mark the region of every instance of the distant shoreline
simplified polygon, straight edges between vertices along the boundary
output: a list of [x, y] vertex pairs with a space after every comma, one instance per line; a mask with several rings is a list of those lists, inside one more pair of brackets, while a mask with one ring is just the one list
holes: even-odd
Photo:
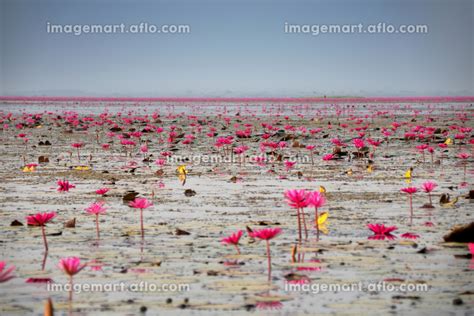
[[244, 97], [240, 98], [236, 97], [140, 97], [84, 97], [44, 96], [0, 96], [0, 102], [14, 103], [19, 102], [137, 102], [141, 103], [145, 102], [158, 103], [162, 102], [185, 103], [205, 102], [212, 103], [311, 103], [374, 103], [378, 102], [383, 103], [411, 103], [430, 102], [435, 103], [458, 102], [474, 102], [474, 96], [446, 96], [398, 97], [262, 97], [248, 98]]

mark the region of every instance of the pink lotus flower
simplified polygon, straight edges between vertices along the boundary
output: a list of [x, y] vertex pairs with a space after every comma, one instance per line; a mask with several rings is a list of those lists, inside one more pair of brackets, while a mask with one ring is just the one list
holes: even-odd
[[160, 167], [163, 167], [165, 164], [166, 163], [165, 159], [157, 159], [155, 162], [156, 165]]
[[264, 240], [271, 240], [282, 232], [282, 229], [280, 228], [264, 228], [266, 229], [254, 230], [253, 232], [249, 234], [251, 238], [256, 238]]
[[365, 147], [365, 144], [363, 140], [358, 138], [354, 139], [353, 138], [353, 143], [355, 147], [359, 150], [364, 147]]
[[317, 235], [317, 241], [319, 241], [319, 234], [320, 236], [319, 230], [318, 219], [319, 217], [318, 212], [318, 208], [319, 208], [325, 205], [326, 201], [324, 196], [319, 192], [317, 191], [313, 191], [315, 192], [310, 192], [308, 195], [308, 204], [309, 206], [313, 206], [315, 209], [315, 224]]
[[[321, 267], [316, 265], [314, 266], [301, 266], [297, 267], [297, 270], [300, 271], [321, 271]], [[310, 263], [321, 263], [321, 260], [319, 259], [311, 259], [307, 262]], [[301, 280], [305, 280], [307, 279], [303, 279]], [[289, 280], [288, 282], [290, 282]]]
[[103, 264], [99, 261], [97, 260], [93, 260], [87, 264], [90, 268], [90, 270], [95, 271], [102, 271]]
[[92, 203], [88, 208], [86, 208], [87, 213], [94, 215], [95, 215], [96, 219], [96, 225], [97, 239], [101, 238], [100, 237], [99, 226], [99, 216], [100, 214], [104, 214], [106, 212], [106, 208], [102, 206], [106, 203], [104, 202], [94, 202], [96, 203]]
[[424, 183], [423, 182], [422, 189], [425, 191], [423, 192], [429, 193], [433, 191], [437, 186], [438, 185], [434, 182], [428, 181]]
[[136, 198], [135, 200], [129, 203], [129, 206], [133, 208], [141, 209], [145, 209], [148, 208], [154, 204], [145, 198]]
[[266, 158], [262, 156], [256, 156], [258, 157], [253, 157], [253, 161], [254, 161], [260, 166], [264, 166], [266, 161]]
[[11, 265], [8, 269], [4, 269], [6, 268], [6, 262], [4, 261], [0, 261], [0, 283], [2, 283], [6, 282], [11, 279], [14, 278], [13, 271], [15, 270], [15, 266]]
[[311, 164], [314, 165], [314, 154], [313, 152], [316, 147], [315, 145], [307, 145], [306, 148], [310, 152]]
[[460, 153], [456, 156], [459, 158], [463, 160], [464, 177], [465, 179], [466, 177], [467, 160], [470, 156], [468, 153]]
[[323, 156], [322, 159], [323, 160], [325, 161], [329, 161], [333, 159], [334, 157], [334, 155], [332, 154], [327, 154]]
[[95, 191], [95, 193], [99, 195], [103, 196], [111, 189], [107, 188], [101, 188]]
[[401, 235], [400, 236], [405, 239], [418, 239], [420, 236], [417, 234], [412, 233], [408, 232], [406, 233], [405, 233]]
[[271, 258], [270, 245], [269, 241], [281, 233], [283, 231], [279, 228], [266, 228], [259, 230], [255, 230], [249, 234], [251, 237], [261, 239], [266, 241], [267, 256], [268, 262], [268, 281], [272, 280], [271, 279]]
[[400, 190], [406, 193], [411, 195], [417, 192], [417, 188], [415, 187], [405, 187], [407, 188], [403, 188]]
[[240, 256], [240, 250], [238, 246], [240, 238], [242, 237], [243, 233], [242, 229], [231, 235], [222, 239], [221, 242], [223, 244], [228, 244], [233, 245], [236, 249], [237, 252]]
[[234, 152], [235, 154], [240, 155], [246, 152], [249, 148], [248, 146], [242, 145], [243, 146], [239, 146], [234, 148]]
[[71, 257], [67, 258], [61, 258], [58, 267], [65, 273], [69, 276], [70, 291], [69, 292], [69, 301], [72, 302], [73, 276], [77, 274], [83, 269], [86, 267], [86, 263], [81, 265], [80, 259], [76, 257]]
[[470, 155], [469, 153], [459, 153], [457, 156], [458, 158], [463, 159], [467, 159], [471, 156]]
[[153, 205], [153, 203], [149, 201], [145, 198], [136, 198], [135, 200], [129, 203], [129, 206], [133, 208], [140, 209], [140, 214], [141, 232], [142, 238], [144, 238], [144, 234], [143, 215], [143, 209], [149, 208], [149, 207]]
[[308, 193], [306, 190], [302, 189], [300, 190], [289, 190], [285, 191], [284, 195], [285, 195], [288, 205], [294, 208], [303, 208], [307, 206], [309, 202], [308, 197]]
[[49, 213], [45, 212], [43, 213], [38, 213], [34, 215], [27, 216], [27, 224], [31, 226], [43, 226], [51, 220], [57, 215], [54, 211]]
[[75, 188], [75, 185], [74, 185], [68, 182], [70, 181], [64, 180], [58, 180], [57, 183], [58, 186], [57, 191], [60, 192], [68, 192], [71, 188]]
[[335, 138], [330, 141], [336, 146], [340, 147], [344, 147], [346, 146], [342, 141], [337, 138]]
[[376, 140], [369, 138], [367, 140], [374, 148], [375, 151], [375, 148], [379, 146], [381, 143], [381, 141]]
[[313, 191], [315, 192], [310, 192], [307, 199], [308, 201], [308, 205], [311, 206], [318, 208], [319, 208], [325, 205], [326, 201], [324, 195], [322, 194], [318, 191]]
[[284, 194], [286, 198], [286, 201], [290, 207], [295, 208], [297, 211], [298, 230], [299, 234], [299, 240], [301, 241], [302, 237], [301, 226], [301, 213], [302, 213], [305, 230], [305, 234], [307, 239], [307, 230], [304, 212], [303, 209], [304, 207], [308, 206], [309, 201], [308, 198], [308, 192], [305, 190], [287, 190]]
[[473, 255], [474, 257], [474, 243], [468, 243], [468, 245], [471, 255]]
[[77, 149], [78, 162], [79, 161], [80, 163], [80, 147], [81, 149], [84, 145], [84, 143], [80, 142], [78, 143], [72, 143], [71, 145], [72, 147]]
[[221, 242], [223, 244], [227, 244], [238, 245], [239, 241], [243, 234], [243, 233], [242, 229], [231, 235], [222, 239]]
[[424, 192], [428, 193], [429, 199], [429, 204], [432, 205], [432, 202], [431, 193], [437, 186], [438, 185], [434, 182], [428, 181], [424, 183], [423, 182], [422, 188], [424, 191]]
[[45, 225], [50, 221], [56, 216], [56, 212], [53, 212], [49, 213], [45, 212], [43, 213], [38, 213], [34, 215], [27, 216], [27, 224], [31, 226], [40, 226], [42, 230], [43, 241], [44, 243], [46, 253], [48, 250], [48, 245], [45, 232]]
[[409, 196], [410, 214], [410, 226], [412, 225], [413, 215], [413, 210], [412, 195], [417, 192], [417, 188], [415, 187], [405, 187], [407, 188], [402, 188], [401, 191], [407, 193]]
[[297, 162], [294, 162], [286, 160], [287, 161], [284, 161], [286, 171], [288, 171], [292, 169], [296, 163]]
[[60, 259], [59, 266], [60, 269], [69, 276], [71, 277], [75, 275], [85, 268], [86, 264], [81, 264], [80, 259], [76, 257], [67, 257], [69, 258], [64, 258]]
[[84, 143], [80, 142], [78, 143], [73, 143], [70, 145], [74, 148], [79, 148], [83, 147]]
[[397, 238], [390, 233], [398, 229], [397, 228], [396, 226], [386, 226], [383, 224], [368, 224], [367, 226], [374, 234], [375, 235], [369, 237], [369, 239], [382, 240], [387, 239], [392, 240]]
[[53, 283], [53, 280], [50, 278], [36, 278], [32, 277], [34, 278], [29, 278], [24, 282], [29, 283]]
[[126, 139], [122, 139], [120, 143], [121, 143], [122, 146], [127, 146], [132, 147], [136, 146], [136, 142], [132, 140]]

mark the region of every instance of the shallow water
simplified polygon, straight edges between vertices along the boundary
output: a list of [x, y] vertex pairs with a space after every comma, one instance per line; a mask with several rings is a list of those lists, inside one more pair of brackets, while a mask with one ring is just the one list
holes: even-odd
[[[321, 156], [332, 151], [331, 138], [338, 136], [350, 144], [351, 134], [337, 126], [336, 109], [325, 104], [298, 108], [287, 106], [248, 106], [164, 106], [160, 105], [87, 107], [56, 104], [42, 107], [27, 105], [10, 105], [0, 108], [6, 113], [38, 112], [75, 111], [81, 116], [107, 111], [127, 116], [160, 111], [162, 122], [154, 124], [166, 128], [174, 124], [187, 135], [193, 130], [187, 117], [166, 116], [183, 112], [214, 122], [220, 136], [235, 134], [234, 123], [253, 123], [257, 130], [252, 138], [245, 140], [250, 156], [257, 154], [262, 121], [274, 120], [273, 114], [291, 115], [287, 122], [282, 116], [273, 125], [281, 127], [288, 124], [310, 128], [323, 127], [323, 131], [313, 136], [297, 135], [298, 142], [317, 145], [314, 163], [299, 163], [288, 173], [282, 164], [259, 166], [251, 161], [243, 163], [207, 163], [188, 165], [190, 171], [183, 187], [175, 174], [177, 164], [168, 162], [161, 177], [154, 174], [158, 168], [153, 162], [161, 152], [170, 149], [155, 133], [142, 135], [149, 142], [150, 163], [142, 162], [143, 155], [135, 149], [131, 157], [126, 157], [117, 140], [113, 140], [110, 151], [104, 151], [96, 144], [94, 130], [85, 131], [52, 124], [49, 118], [41, 127], [23, 129], [29, 139], [27, 150], [16, 135], [20, 132], [13, 127], [2, 131], [0, 182], [1, 258], [16, 266], [16, 278], [0, 285], [0, 314], [5, 315], [42, 314], [44, 300], [51, 298], [59, 314], [90, 315], [136, 315], [146, 305], [147, 315], [246, 314], [380, 314], [395, 313], [425, 315], [473, 312], [473, 262], [453, 257], [469, 253], [466, 244], [445, 244], [441, 238], [452, 226], [472, 222], [472, 204], [464, 197], [472, 187], [472, 157], [468, 162], [466, 179], [455, 155], [461, 151], [472, 152], [472, 146], [458, 142], [443, 152], [442, 164], [431, 164], [428, 154], [424, 163], [414, 148], [419, 142], [401, 140], [405, 126], [377, 149], [372, 173], [367, 172], [363, 161], [338, 160], [323, 162]], [[100, 264], [99, 270], [88, 267], [74, 277], [77, 284], [113, 283], [189, 284], [189, 291], [173, 292], [116, 291], [75, 293], [71, 306], [66, 291], [48, 291], [45, 284], [25, 283], [26, 278], [49, 277], [61, 285], [68, 281], [57, 267], [58, 259], [77, 255], [82, 261]], [[283, 190], [298, 188], [317, 190], [321, 184], [326, 188], [328, 203], [321, 211], [329, 211], [329, 233], [316, 242], [314, 229], [310, 229], [310, 239], [301, 245], [297, 263], [291, 261], [291, 248], [297, 241], [296, 213], [285, 204]], [[422, 112], [410, 124], [445, 128], [458, 122], [454, 113], [466, 112], [472, 118], [474, 107], [464, 104], [447, 104], [434, 107], [420, 104], [406, 108], [404, 104], [391, 116], [374, 118], [366, 132], [381, 140], [379, 129], [395, 121], [412, 121], [414, 108]], [[285, 286], [289, 272], [305, 276], [314, 288], [327, 284], [377, 283], [387, 279], [389, 284], [428, 284], [429, 290], [415, 292], [382, 290], [350, 291], [288, 291]], [[272, 282], [268, 285], [265, 246], [263, 242], [254, 242], [244, 234], [241, 240], [241, 255], [237, 256], [234, 249], [220, 244], [220, 239], [239, 229], [264, 228], [263, 224], [283, 228], [283, 233], [271, 241], [272, 263]], [[420, 186], [425, 180], [435, 180], [439, 185], [432, 196], [436, 206], [431, 211], [420, 207], [429, 200], [425, 193], [418, 192], [414, 197], [414, 226], [408, 226], [408, 200], [399, 189], [408, 185], [402, 175], [410, 167], [414, 167], [414, 178], [411, 185]], [[55, 210], [59, 215], [47, 227], [48, 238], [50, 249], [42, 272], [43, 247], [39, 228], [9, 225], [15, 219], [25, 223], [25, 215]], [[143, 242], [140, 236], [139, 214], [121, 201], [126, 190], [135, 190], [148, 199], [154, 190], [154, 206], [144, 211], [145, 235]], [[397, 226], [396, 236], [411, 231], [422, 236], [416, 240], [367, 240], [371, 233], [366, 227], [366, 223], [381, 223]], [[112, 188], [106, 197], [107, 214], [100, 217], [101, 238], [97, 244], [94, 219], [83, 210], [98, 197], [93, 191], [102, 187]], [[190, 156], [197, 153], [219, 155], [204, 128], [192, 147], [177, 145], [175, 155]], [[343, 111], [338, 121], [356, 126], [348, 117], [373, 113], [375, 106], [354, 105]], [[81, 151], [81, 162], [92, 165], [92, 171], [74, 171], [69, 168], [78, 164], [76, 151], [69, 144], [82, 140], [87, 144]], [[51, 162], [39, 165], [35, 173], [24, 173], [22, 154], [30, 164], [43, 154], [49, 156]], [[461, 197], [455, 208], [442, 208], [437, 202], [442, 192]], [[77, 186], [68, 193], [56, 193], [56, 181], [63, 177]], [[283, 150], [284, 157], [305, 156], [304, 149], [290, 147]], [[217, 114], [232, 116], [230, 127], [223, 130], [224, 123]], [[62, 224], [73, 217], [77, 219], [76, 228], [64, 228]], [[133, 159], [139, 166], [133, 174], [125, 167]], [[106, 128], [100, 128], [100, 144], [111, 140], [105, 134]], [[377, 109], [385, 112], [398, 106], [384, 104]], [[185, 197], [184, 189], [196, 190], [196, 196]], [[228, 266], [222, 263], [228, 260], [237, 260], [241, 265]], [[188, 231], [191, 235], [175, 235], [176, 228]], [[40, 140], [49, 140], [53, 146], [37, 146]], [[130, 126], [139, 130], [145, 125], [136, 121]], [[319, 110], [322, 117], [318, 120], [310, 120]], [[452, 305], [455, 298], [461, 298], [464, 304]], [[426, 124], [424, 118], [429, 114], [435, 120]], [[422, 225], [428, 221], [434, 222], [433, 228]], [[295, 117], [296, 112], [305, 113], [305, 118]], [[350, 168], [354, 171], [351, 177], [344, 172]], [[333, 127], [327, 130], [327, 121], [332, 121]], [[427, 253], [417, 253], [425, 247], [429, 249]], [[439, 159], [440, 152], [437, 147], [435, 161]], [[473, 127], [472, 119], [464, 126]], [[313, 209], [306, 212], [313, 218]]]

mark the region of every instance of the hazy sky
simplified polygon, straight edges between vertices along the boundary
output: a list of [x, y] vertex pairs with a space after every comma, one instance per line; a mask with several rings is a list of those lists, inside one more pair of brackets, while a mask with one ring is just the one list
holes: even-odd
[[[390, 0], [272, 1], [192, 0], [134, 1], [0, 0], [0, 95], [89, 95], [112, 96], [300, 96], [323, 95], [474, 95], [473, 1], [455, 0], [426, 0], [394, 1]], [[167, 24], [188, 24], [192, 30], [190, 34], [88, 34], [77, 36], [70, 34], [47, 34], [47, 22], [55, 24], [136, 24], [142, 22], [158, 25]], [[284, 32], [285, 22], [296, 24], [375, 24], [382, 22], [396, 26], [403, 24], [427, 24], [429, 34], [288, 34]]]

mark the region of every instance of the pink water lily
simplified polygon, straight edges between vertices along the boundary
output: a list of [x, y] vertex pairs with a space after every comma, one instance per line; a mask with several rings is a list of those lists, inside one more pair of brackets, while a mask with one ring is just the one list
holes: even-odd
[[332, 154], [327, 154], [325, 155], [321, 158], [325, 161], [329, 161], [333, 159], [334, 159], [334, 155]]
[[270, 245], [269, 241], [279, 235], [282, 231], [280, 228], [264, 228], [266, 229], [255, 230], [249, 234], [251, 237], [261, 239], [266, 241], [267, 256], [268, 262], [268, 281], [272, 280], [271, 279], [271, 258]]
[[428, 181], [423, 183], [422, 188], [424, 192], [428, 193], [429, 199], [429, 205], [433, 206], [432, 205], [432, 202], [431, 193], [437, 186], [436, 182]]
[[84, 143], [80, 142], [76, 143], [72, 143], [71, 145], [72, 147], [77, 149], [77, 155], [79, 163], [80, 163], [80, 147], [81, 149], [84, 145]]
[[145, 198], [136, 198], [135, 200], [129, 203], [129, 206], [133, 208], [140, 209], [140, 216], [141, 232], [142, 238], [144, 237], [144, 233], [143, 214], [143, 210], [153, 206], [153, 203]]
[[96, 228], [97, 238], [98, 239], [100, 238], [99, 221], [99, 216], [100, 214], [104, 214], [106, 212], [106, 208], [102, 206], [106, 203], [101, 201], [100, 201], [98, 202], [93, 203], [87, 208], [86, 209], [87, 213], [94, 215], [95, 215]]
[[95, 193], [102, 196], [105, 196], [106, 193], [110, 191], [110, 189], [108, 188], [101, 188], [97, 190], [96, 189]]
[[5, 261], [0, 261], [0, 283], [4, 283], [15, 277], [14, 276], [13, 271], [15, 270], [15, 266], [13, 266], [13, 265], [8, 268], [6, 268], [7, 265]]
[[54, 212], [45, 212], [43, 213], [38, 213], [34, 215], [27, 216], [27, 224], [30, 226], [40, 226], [42, 231], [43, 240], [46, 253], [48, 250], [48, 245], [46, 237], [45, 228], [46, 223], [47, 223], [53, 219], [57, 214]]
[[305, 234], [307, 239], [307, 230], [305, 218], [304, 209], [309, 204], [308, 193], [306, 190], [288, 190], [284, 192], [284, 196], [286, 197], [286, 201], [290, 207], [297, 209], [297, 220], [299, 236], [300, 242], [302, 238], [301, 221], [303, 221], [305, 229]]
[[420, 235], [409, 232], [405, 233], [400, 235], [400, 236], [405, 239], [417, 239], [421, 236]]
[[69, 300], [71, 303], [72, 299], [73, 279], [73, 276], [77, 274], [86, 267], [86, 264], [81, 264], [80, 258], [76, 257], [67, 257], [69, 258], [64, 258], [60, 259], [58, 266], [69, 278], [70, 289], [69, 294]]
[[368, 224], [367, 227], [375, 234], [371, 236], [370, 235], [369, 239], [382, 240], [387, 239], [392, 240], [396, 238], [395, 236], [391, 234], [393, 231], [397, 230], [397, 226], [386, 226], [383, 224]]
[[290, 170], [295, 166], [296, 162], [294, 162], [286, 160], [287, 161], [284, 161], [286, 171], [289, 171]]
[[306, 147], [305, 148], [310, 152], [311, 164], [314, 165], [314, 149], [317, 147], [314, 145], [306, 145]]
[[240, 238], [242, 237], [243, 233], [243, 231], [242, 230], [238, 230], [238, 231], [234, 233], [229, 236], [222, 239], [221, 242], [223, 244], [229, 244], [234, 246], [238, 254], [240, 255], [240, 250], [238, 246]]
[[65, 180], [58, 180], [57, 183], [58, 186], [57, 191], [60, 192], [68, 192], [70, 189], [75, 188], [75, 185], [71, 184], [69, 181]]
[[166, 161], [165, 159], [157, 159], [155, 162], [156, 165], [160, 167], [163, 167], [165, 165]]
[[416, 187], [405, 187], [407, 188], [402, 188], [401, 191], [408, 194], [409, 196], [410, 215], [410, 225], [412, 225], [413, 217], [413, 205], [412, 196], [418, 191]]
[[58, 265], [61, 270], [69, 276], [73, 276], [80, 272], [83, 268], [85, 268], [86, 264], [81, 264], [81, 260], [77, 257], [67, 257], [69, 258], [64, 258], [60, 259], [59, 265]]
[[308, 195], [308, 205], [313, 206], [315, 209], [315, 224], [317, 235], [317, 241], [319, 241], [319, 237], [320, 233], [318, 222], [319, 215], [318, 214], [318, 208], [320, 208], [325, 205], [326, 201], [324, 195], [317, 191], [313, 191], [315, 192], [310, 192]]
[[464, 177], [465, 179], [466, 177], [467, 161], [467, 160], [470, 156], [470, 154], [468, 153], [460, 153], [456, 156], [461, 159], [463, 163]]

